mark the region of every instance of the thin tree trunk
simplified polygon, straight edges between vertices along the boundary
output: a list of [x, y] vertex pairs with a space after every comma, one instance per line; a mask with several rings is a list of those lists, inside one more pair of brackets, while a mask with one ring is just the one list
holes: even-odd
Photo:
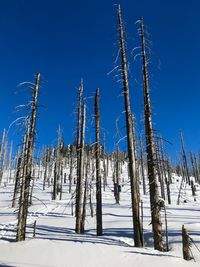
[[24, 190], [24, 201], [20, 203], [19, 213], [18, 220], [17, 237], [17, 241], [20, 241], [25, 240], [26, 230], [26, 226], [28, 210], [29, 198], [29, 193], [31, 177], [32, 165], [33, 155], [34, 143], [35, 131], [36, 127], [37, 109], [37, 105], [39, 86], [40, 78], [40, 74], [39, 72], [36, 76], [35, 88], [34, 89], [33, 101], [30, 125], [30, 129], [28, 138], [27, 155], [25, 163], [25, 174], [24, 185], [25, 183]]
[[148, 174], [150, 189], [150, 202], [151, 206], [152, 228], [154, 236], [154, 248], [160, 251], [164, 250], [162, 234], [162, 226], [160, 212], [158, 185], [156, 175], [156, 168], [155, 170], [156, 158], [155, 145], [153, 129], [152, 124], [152, 118], [149, 91], [149, 86], [147, 66], [146, 49], [145, 39], [144, 24], [143, 19], [141, 19], [141, 36], [142, 50], [143, 72], [143, 79], [144, 99], [144, 103], [145, 125], [146, 145], [147, 159], [147, 164]]
[[78, 199], [80, 194], [79, 190], [80, 186], [80, 181], [78, 181], [79, 177], [79, 173], [80, 159], [80, 151], [81, 133], [81, 128], [82, 106], [83, 88], [83, 83], [82, 78], [80, 84], [79, 88], [79, 92], [78, 107], [78, 113], [77, 130], [76, 146], [77, 160], [77, 167], [76, 165], [77, 170], [77, 174], [76, 189], [76, 205], [75, 209], [76, 219], [79, 215], [78, 216], [79, 209], [79, 199]]
[[17, 162], [17, 169], [15, 179], [15, 184], [13, 197], [12, 202], [12, 208], [14, 208], [16, 204], [17, 195], [19, 191], [20, 185], [20, 179], [21, 163], [21, 159], [20, 155], [18, 155]]
[[100, 120], [99, 101], [99, 89], [96, 90], [95, 101], [95, 116], [96, 140], [96, 149], [95, 153], [96, 159], [96, 215], [97, 225], [96, 229], [97, 233], [97, 236], [101, 236], [103, 234], [102, 225], [102, 202], [101, 183], [100, 164]]
[[187, 160], [187, 158], [184, 145], [183, 136], [182, 131], [180, 134], [181, 143], [182, 153], [184, 166], [186, 173], [186, 180], [189, 185], [190, 185], [190, 178], [188, 165]]
[[133, 220], [134, 236], [135, 247], [143, 247], [143, 238], [141, 225], [139, 205], [140, 200], [139, 199], [139, 192], [137, 192], [138, 186], [136, 165], [136, 161], [134, 153], [134, 135], [133, 131], [134, 127], [132, 119], [132, 116], [130, 104], [129, 87], [128, 78], [127, 61], [126, 56], [125, 43], [123, 25], [121, 13], [121, 8], [119, 3], [118, 8], [118, 19], [119, 27], [120, 43], [120, 47], [122, 66], [123, 84], [124, 102], [126, 114], [126, 120], [127, 142], [128, 147], [129, 167], [129, 171], [131, 186], [132, 213]]
[[80, 156], [78, 170], [79, 170], [77, 182], [77, 186], [76, 205], [76, 233], [79, 234], [81, 233], [81, 223], [82, 207], [83, 185], [84, 167], [84, 155], [85, 137], [85, 130], [86, 112], [86, 107], [84, 104], [82, 114], [81, 138], [80, 147]]
[[143, 147], [142, 140], [141, 136], [139, 140], [140, 148], [140, 163], [141, 171], [143, 186], [143, 194], [146, 195], [146, 190], [145, 177], [144, 170], [143, 155]]

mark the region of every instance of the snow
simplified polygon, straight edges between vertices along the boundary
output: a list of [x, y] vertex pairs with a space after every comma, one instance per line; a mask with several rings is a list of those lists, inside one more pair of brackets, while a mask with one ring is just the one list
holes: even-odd
[[[172, 196], [172, 205], [166, 205], [168, 222], [169, 240], [170, 252], [160, 252], [153, 249], [153, 244], [149, 203], [149, 195], [144, 196], [141, 189], [141, 197], [144, 204], [144, 232], [145, 244], [144, 248], [134, 248], [131, 209], [130, 186], [126, 178], [120, 197], [120, 204], [116, 204], [113, 194], [113, 185], [111, 176], [105, 192], [102, 189], [103, 195], [103, 224], [104, 234], [101, 238], [96, 236], [96, 217], [91, 218], [90, 214], [89, 205], [87, 208], [87, 215], [85, 227], [86, 231], [84, 235], [77, 235], [74, 230], [75, 222], [75, 218], [71, 214], [71, 194], [68, 193], [68, 182], [64, 184], [63, 193], [63, 200], [51, 201], [51, 187], [42, 192], [43, 180], [36, 180], [34, 191], [33, 205], [29, 209], [27, 236], [26, 241], [15, 243], [17, 216], [17, 210], [11, 208], [11, 204], [14, 184], [10, 183], [0, 187], [0, 266], [18, 266], [22, 267], [35, 266], [65, 266], [69, 267], [73, 266], [90, 267], [113, 267], [124, 266], [122, 267], [143, 266], [154, 267], [158, 264], [160, 267], [179, 266], [199, 266], [200, 260], [200, 253], [193, 244], [191, 248], [195, 259], [188, 262], [182, 259], [181, 230], [183, 223], [197, 246], [200, 247], [200, 188], [197, 187], [196, 203], [192, 195], [190, 187], [186, 186], [182, 195], [181, 204], [178, 206], [176, 205], [180, 181], [181, 179], [174, 175], [173, 182], [171, 186]], [[33, 224], [36, 219], [36, 236], [33, 238]], [[164, 217], [164, 212], [162, 212], [163, 230], [165, 230]], [[122, 177], [128, 177], [125, 172]], [[186, 204], [183, 200], [187, 200]], [[93, 198], [95, 201], [95, 194]]]

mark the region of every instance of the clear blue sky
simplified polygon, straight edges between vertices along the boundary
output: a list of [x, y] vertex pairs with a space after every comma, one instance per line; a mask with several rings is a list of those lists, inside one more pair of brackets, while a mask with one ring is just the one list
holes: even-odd
[[[49, 144], [55, 139], [58, 125], [62, 127], [66, 144], [74, 139], [75, 123], [73, 112], [77, 94], [77, 88], [80, 78], [84, 78], [84, 88], [86, 97], [94, 96], [95, 88], [100, 87], [101, 99], [101, 125], [107, 130], [108, 148], [112, 150], [115, 139], [115, 120], [123, 110], [123, 98], [119, 96], [121, 86], [113, 76], [116, 74], [106, 75], [113, 67], [118, 48], [116, 42], [118, 37], [117, 32], [116, 1], [108, 0], [95, 1], [41, 0], [0, 0], [0, 95], [0, 130], [7, 126], [19, 115], [12, 112], [15, 106], [24, 103], [30, 91], [17, 87], [20, 82], [27, 81], [34, 81], [34, 74], [39, 71], [42, 75], [42, 85], [39, 103], [46, 108], [40, 108], [40, 114], [37, 125], [38, 133], [37, 141], [41, 144]], [[199, 88], [200, 36], [200, 19], [199, 15], [200, 5], [199, 0], [162, 0], [151, 0], [129, 1], [121, 0], [124, 21], [126, 22], [127, 41], [130, 65], [130, 79], [132, 103], [132, 107], [137, 119], [137, 129], [139, 133], [143, 131], [141, 121], [143, 104], [142, 100], [141, 69], [139, 57], [135, 63], [130, 53], [133, 48], [140, 44], [135, 21], [143, 15], [149, 31], [153, 45], [152, 49], [156, 53], [152, 56], [151, 79], [151, 96], [154, 114], [153, 120], [156, 128], [174, 145], [168, 149], [174, 152], [179, 149], [179, 129], [183, 130], [187, 149], [199, 150], [200, 137], [199, 110], [200, 92]], [[88, 113], [92, 118], [93, 106], [93, 98], [88, 98]], [[92, 139], [92, 130], [90, 121], [88, 121], [87, 136]], [[9, 138], [17, 138], [17, 133], [13, 129]], [[122, 128], [125, 124], [123, 118], [120, 124]]]

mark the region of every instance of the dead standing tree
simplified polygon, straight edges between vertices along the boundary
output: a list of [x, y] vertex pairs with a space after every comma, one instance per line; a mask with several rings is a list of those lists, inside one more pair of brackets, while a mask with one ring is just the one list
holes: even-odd
[[8, 144], [6, 131], [4, 128], [2, 135], [1, 145], [0, 150], [0, 160], [1, 164], [0, 171], [0, 185], [1, 185], [3, 178], [6, 165], [6, 161], [7, 149], [7, 144]]
[[[77, 163], [76, 167], [77, 169], [77, 173], [76, 190], [76, 206], [75, 211], [76, 221], [78, 216], [79, 218], [78, 212], [79, 214], [79, 207], [81, 207], [79, 201], [80, 191], [80, 186], [79, 175], [80, 157], [80, 152], [81, 134], [81, 119], [82, 107], [83, 89], [83, 83], [82, 78], [80, 84], [79, 88], [78, 105], [78, 113], [77, 130], [76, 145]], [[76, 230], [77, 234], [80, 230], [77, 228], [78, 226], [78, 222], [76, 222]]]
[[33, 101], [31, 110], [30, 127], [28, 134], [27, 153], [26, 158], [24, 164], [24, 185], [23, 182], [21, 187], [25, 189], [21, 191], [21, 195], [20, 200], [24, 199], [20, 203], [19, 207], [17, 232], [16, 241], [21, 241], [25, 240], [26, 230], [26, 226], [28, 210], [29, 200], [29, 193], [31, 177], [32, 168], [33, 154], [34, 147], [35, 131], [36, 127], [37, 109], [38, 94], [39, 88], [40, 77], [40, 73], [37, 73], [33, 95]]
[[78, 173], [77, 181], [76, 198], [76, 225], [75, 229], [77, 234], [80, 234], [81, 232], [81, 228], [82, 212], [83, 194], [83, 187], [84, 169], [84, 156], [85, 138], [85, 130], [86, 112], [86, 105], [83, 106], [82, 116], [81, 133], [80, 144], [79, 146], [80, 150], [80, 155], [78, 163], [79, 163], [79, 166], [77, 166], [79, 172]]
[[134, 128], [130, 104], [129, 86], [128, 77], [128, 73], [126, 53], [124, 33], [123, 24], [121, 13], [121, 8], [119, 3], [118, 8], [118, 22], [119, 26], [120, 46], [121, 58], [123, 81], [123, 86], [124, 100], [126, 119], [127, 142], [128, 147], [129, 167], [129, 171], [131, 186], [132, 213], [133, 220], [134, 236], [135, 247], [143, 247], [143, 239], [141, 223], [140, 219], [139, 198], [136, 163], [134, 145], [134, 134], [133, 132]]
[[180, 132], [181, 148], [182, 149], [183, 165], [185, 170], [186, 176], [186, 181], [190, 186], [190, 177], [188, 165], [187, 158], [186, 154], [185, 149], [184, 143], [183, 136], [182, 132]]
[[150, 100], [149, 89], [148, 71], [147, 67], [148, 65], [146, 53], [146, 43], [143, 17], [140, 21], [140, 32], [141, 36], [142, 54], [142, 61], [143, 65], [142, 69], [143, 79], [144, 101], [144, 105], [145, 127], [146, 145], [147, 161], [148, 179], [149, 177], [150, 195], [151, 214], [152, 222], [152, 228], [154, 236], [154, 248], [160, 251], [164, 251], [163, 240], [161, 230], [162, 232], [162, 226], [160, 212], [159, 197], [158, 184], [156, 174], [156, 158], [155, 143], [152, 122], [152, 116]]
[[96, 161], [96, 211], [97, 229], [97, 235], [100, 236], [103, 234], [102, 225], [102, 200], [101, 183], [100, 164], [100, 119], [99, 100], [99, 89], [96, 89], [95, 102], [95, 119], [96, 137], [96, 149], [95, 153]]
[[143, 194], [146, 195], [146, 187], [145, 180], [144, 165], [143, 154], [143, 150], [142, 137], [139, 138], [140, 152], [140, 164], [141, 172], [143, 187]]

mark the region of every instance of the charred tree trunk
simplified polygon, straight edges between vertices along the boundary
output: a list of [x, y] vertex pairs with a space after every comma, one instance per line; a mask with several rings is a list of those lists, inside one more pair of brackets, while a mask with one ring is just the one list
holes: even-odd
[[128, 74], [126, 54], [124, 34], [123, 23], [121, 13], [121, 8], [119, 3], [118, 8], [118, 22], [119, 26], [120, 44], [121, 59], [122, 65], [123, 85], [124, 101], [126, 116], [126, 120], [127, 142], [128, 147], [129, 167], [129, 171], [131, 186], [132, 213], [133, 220], [134, 236], [135, 247], [143, 247], [143, 239], [141, 223], [140, 217], [139, 200], [139, 192], [137, 192], [137, 188], [138, 188], [136, 161], [134, 153], [134, 135], [133, 131], [134, 127], [132, 119], [132, 115], [131, 111], [130, 102], [129, 89]]
[[187, 158], [184, 145], [183, 136], [182, 131], [180, 134], [181, 143], [182, 153], [184, 166], [186, 174], [186, 180], [189, 185], [190, 185], [190, 178], [188, 165], [187, 160]]
[[76, 233], [79, 234], [81, 233], [81, 223], [82, 209], [82, 205], [83, 199], [82, 201], [83, 193], [83, 186], [84, 168], [84, 155], [85, 137], [85, 130], [86, 112], [86, 107], [84, 104], [82, 114], [81, 137], [80, 148], [80, 154], [78, 170], [79, 170], [77, 182], [76, 199]]
[[96, 161], [96, 211], [97, 229], [96, 227], [97, 232], [97, 236], [101, 236], [103, 234], [102, 225], [102, 200], [101, 183], [100, 164], [100, 119], [99, 100], [99, 89], [96, 90], [95, 101], [95, 116], [96, 144], [96, 149], [95, 153]]
[[1, 149], [1, 159], [0, 157], [1, 162], [0, 175], [0, 185], [1, 185], [3, 178], [6, 165], [6, 160], [7, 150], [7, 146], [8, 142], [6, 137], [5, 134], [7, 132], [3, 132], [2, 142]]
[[35, 131], [36, 127], [37, 109], [38, 94], [39, 88], [40, 77], [40, 73], [39, 72], [36, 76], [35, 88], [34, 89], [33, 102], [31, 114], [30, 127], [28, 138], [27, 155], [25, 163], [24, 190], [22, 193], [24, 193], [24, 198], [23, 196], [24, 201], [20, 203], [18, 217], [17, 238], [16, 236], [17, 241], [20, 241], [25, 240], [26, 230], [26, 226], [28, 210], [29, 200], [29, 193], [31, 177], [32, 165], [33, 155], [34, 143]]
[[148, 72], [147, 68], [146, 47], [145, 40], [144, 23], [142, 18], [141, 21], [141, 35], [142, 53], [143, 69], [142, 67], [143, 75], [143, 80], [144, 100], [144, 104], [145, 126], [146, 144], [147, 162], [148, 176], [149, 180], [150, 192], [151, 218], [152, 216], [152, 228], [154, 236], [154, 248], [160, 251], [164, 250], [162, 234], [162, 226], [160, 213], [159, 198], [158, 186], [156, 174], [156, 158], [155, 143], [153, 130], [152, 123], [152, 117], [150, 101], [149, 90]]
[[144, 169], [143, 154], [143, 147], [142, 140], [141, 136], [139, 140], [140, 148], [140, 163], [141, 171], [143, 186], [143, 194], [146, 195], [146, 189], [145, 178]]
[[17, 161], [17, 168], [15, 180], [15, 184], [13, 197], [12, 202], [12, 208], [14, 208], [16, 204], [17, 195], [19, 191], [20, 185], [20, 179], [21, 163], [21, 158], [22, 157], [18, 156]]
[[[80, 181], [78, 181], [79, 177], [80, 158], [80, 151], [81, 133], [81, 116], [84, 115], [80, 113], [82, 113], [82, 106], [83, 88], [83, 82], [82, 79], [79, 88], [78, 106], [78, 114], [77, 131], [76, 144], [77, 162], [76, 169], [77, 167], [77, 173], [76, 190], [76, 205], [75, 209], [76, 219], [79, 215], [78, 216], [79, 209], [79, 204], [80, 206], [79, 199], [78, 199], [80, 194], [79, 190], [80, 186]], [[75, 180], [74, 181], [75, 183]]]

